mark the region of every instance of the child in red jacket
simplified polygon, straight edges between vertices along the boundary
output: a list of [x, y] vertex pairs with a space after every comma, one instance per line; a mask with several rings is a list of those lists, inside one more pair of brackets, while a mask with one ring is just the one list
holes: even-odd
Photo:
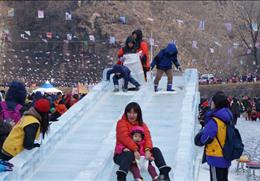
[[[144, 130], [142, 127], [138, 126], [134, 126], [131, 131], [130, 135], [135, 143], [138, 145], [140, 154], [141, 156], [145, 156], [144, 143]], [[134, 162], [133, 162], [131, 167], [130, 170], [132, 173], [136, 181], [143, 181], [143, 179], [141, 175], [140, 170], [137, 163], [138, 161], [138, 160]], [[149, 173], [153, 180], [153, 181], [157, 181], [158, 179], [158, 175], [156, 172], [155, 167], [150, 163], [154, 160], [153, 159], [152, 157], [151, 160], [148, 161], [148, 167], [147, 169]], [[131, 151], [123, 145], [122, 144], [118, 144], [117, 146], [116, 144], [116, 154], [121, 154], [122, 152]]]

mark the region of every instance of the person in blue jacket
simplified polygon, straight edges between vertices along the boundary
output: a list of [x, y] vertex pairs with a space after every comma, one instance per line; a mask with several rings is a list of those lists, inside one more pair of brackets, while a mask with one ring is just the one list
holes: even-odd
[[222, 148], [224, 146], [226, 137], [226, 130], [227, 124], [232, 124], [233, 116], [231, 111], [230, 111], [227, 98], [222, 94], [216, 94], [212, 97], [211, 108], [212, 110], [207, 113], [205, 121], [205, 125], [203, 129], [196, 135], [195, 140], [195, 144], [198, 146], [205, 146], [205, 150], [204, 152], [205, 156], [203, 162], [207, 162], [210, 167], [210, 175], [211, 181], [228, 181], [228, 169], [231, 165], [230, 161], [224, 159]]
[[122, 78], [124, 79], [124, 82], [123, 91], [126, 92], [128, 91], [128, 82], [132, 83], [136, 88], [136, 90], [139, 90], [140, 84], [131, 76], [131, 72], [127, 66], [115, 64], [111, 69], [107, 71], [106, 78], [107, 81], [111, 80], [110, 79], [110, 75], [113, 74], [114, 74], [113, 78], [113, 82], [115, 87], [114, 92], [118, 92], [119, 90], [119, 84], [118, 80]]
[[156, 77], [154, 81], [154, 91], [157, 92], [158, 90], [158, 85], [163, 73], [166, 73], [168, 80], [167, 87], [167, 91], [174, 91], [172, 88], [173, 70], [172, 65], [174, 64], [178, 70], [182, 72], [182, 69], [179, 62], [177, 58], [178, 51], [176, 45], [173, 43], [169, 43], [167, 47], [163, 49], [156, 55], [151, 64], [151, 71], [156, 65], [157, 69], [157, 72]]

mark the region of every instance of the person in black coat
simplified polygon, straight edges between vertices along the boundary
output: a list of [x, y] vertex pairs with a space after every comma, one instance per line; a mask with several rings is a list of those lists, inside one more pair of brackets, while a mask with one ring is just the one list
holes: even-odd
[[233, 114], [233, 124], [236, 125], [238, 117], [240, 117], [240, 108], [241, 110], [240, 105], [238, 99], [234, 97], [231, 103], [231, 106], [230, 107]]
[[110, 79], [110, 75], [113, 74], [114, 74], [113, 78], [113, 82], [115, 87], [114, 92], [118, 92], [119, 90], [119, 84], [118, 80], [122, 78], [124, 79], [124, 83], [123, 90], [125, 92], [127, 92], [128, 88], [128, 82], [132, 83], [136, 88], [138, 90], [140, 86], [140, 84], [131, 76], [131, 72], [127, 66], [115, 64], [110, 70], [109, 69], [106, 75], [106, 80], [109, 81]]

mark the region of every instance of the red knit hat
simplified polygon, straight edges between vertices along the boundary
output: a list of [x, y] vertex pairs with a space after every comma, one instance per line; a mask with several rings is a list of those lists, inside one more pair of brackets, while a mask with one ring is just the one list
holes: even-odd
[[47, 113], [48, 113], [50, 109], [50, 102], [46, 99], [42, 98], [38, 100], [34, 103], [34, 107], [38, 112]]

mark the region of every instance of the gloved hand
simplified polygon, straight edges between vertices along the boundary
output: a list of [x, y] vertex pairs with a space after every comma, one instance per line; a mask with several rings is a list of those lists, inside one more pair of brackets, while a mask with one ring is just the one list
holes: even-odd
[[39, 143], [35, 143], [34, 146], [35, 147], [40, 147], [40, 144]]
[[13, 170], [12, 167], [8, 166], [7, 166], [0, 164], [0, 172], [8, 171], [12, 171]]
[[15, 166], [13, 164], [9, 162], [4, 160], [0, 160], [0, 165], [2, 165], [11, 167]]

